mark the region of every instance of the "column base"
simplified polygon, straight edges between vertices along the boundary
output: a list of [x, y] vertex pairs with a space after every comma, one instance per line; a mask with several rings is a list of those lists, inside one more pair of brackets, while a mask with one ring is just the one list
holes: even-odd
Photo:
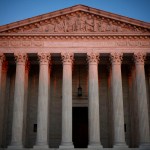
[[48, 150], [49, 148], [49, 146], [47, 145], [36, 145], [32, 148], [34, 149], [41, 150], [45, 149], [43, 150]]
[[127, 147], [126, 143], [118, 143], [114, 145], [113, 148], [116, 149], [120, 150], [124, 150], [128, 149], [128, 145]]
[[12, 150], [10, 149], [15, 150], [23, 150], [24, 149], [23, 145], [11, 145], [6, 148], [9, 149]]
[[150, 143], [143, 143], [145, 144], [140, 144], [139, 149], [142, 150], [150, 150]]
[[74, 149], [74, 146], [72, 142], [70, 143], [62, 143], [59, 147], [59, 149]]
[[103, 146], [99, 143], [92, 143], [88, 145], [88, 148], [91, 149], [103, 149]]

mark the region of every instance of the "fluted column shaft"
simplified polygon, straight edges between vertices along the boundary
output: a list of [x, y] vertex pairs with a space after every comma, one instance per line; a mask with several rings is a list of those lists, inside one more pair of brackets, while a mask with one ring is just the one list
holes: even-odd
[[47, 90], [49, 90], [48, 86], [49, 88], [48, 82], [49, 84], [49, 68], [50, 54], [44, 53], [39, 53], [38, 55], [40, 64], [39, 79], [38, 99], [38, 104], [37, 121], [37, 132], [36, 145], [34, 146], [35, 150], [36, 148], [40, 148], [44, 149], [45, 147], [47, 150], [48, 146], [48, 107], [49, 91]]
[[1, 53], [0, 54], [0, 93], [1, 95], [2, 82], [2, 66], [5, 59], [5, 55]]
[[1, 88], [2, 76], [2, 66], [3, 62], [5, 59], [5, 58], [4, 54], [0, 54], [0, 91], [1, 93]]
[[26, 147], [27, 143], [27, 139], [28, 137], [27, 134], [28, 136], [27, 122], [27, 110], [28, 96], [28, 83], [29, 77], [30, 63], [28, 60], [25, 67], [25, 86], [24, 84], [25, 88], [24, 98], [25, 96], [24, 100], [25, 98], [24, 103], [24, 129], [23, 138], [23, 142]]
[[134, 55], [136, 70], [136, 77], [137, 93], [137, 99], [138, 109], [139, 125], [139, 141], [140, 147], [148, 147], [150, 150], [150, 136], [149, 125], [148, 110], [148, 106], [146, 90], [145, 72], [144, 68], [144, 64], [145, 54], [143, 53], [135, 53]]
[[125, 140], [124, 125], [124, 117], [123, 98], [122, 81], [121, 70], [122, 54], [120, 53], [111, 53], [112, 71], [112, 89], [113, 107], [113, 113], [114, 131], [114, 147], [122, 147], [126, 146]]
[[[5, 98], [4, 100], [5, 96], [5, 89], [4, 89], [6, 85], [6, 72], [4, 75], [4, 80], [2, 77], [3, 72], [4, 74], [3, 69], [2, 65], [3, 67], [3, 63], [5, 59], [4, 53], [3, 55], [1, 52], [0, 57], [0, 123], [1, 121], [0, 126], [0, 145], [2, 145], [3, 133], [2, 135], [3, 131], [3, 126], [4, 112], [4, 106]], [[7, 70], [6, 68], [5, 70]]]
[[98, 68], [99, 54], [95, 53], [88, 53], [87, 56], [88, 56], [87, 58], [89, 65], [89, 100], [88, 116], [89, 124], [89, 143], [88, 148], [98, 148], [102, 147], [100, 141], [100, 132], [99, 109], [99, 98], [98, 81]]
[[18, 53], [20, 54], [15, 54], [16, 64], [16, 70], [15, 85], [14, 98], [13, 113], [12, 130], [12, 135], [11, 144], [8, 148], [14, 147], [18, 148], [22, 148], [23, 146], [23, 127], [24, 105], [24, 93], [25, 75], [25, 64], [27, 59], [27, 55], [26, 54]]
[[62, 93], [62, 139], [61, 144], [59, 148], [72, 148], [74, 147], [72, 141], [72, 68], [73, 58], [73, 54], [69, 53], [62, 53], [63, 69]]

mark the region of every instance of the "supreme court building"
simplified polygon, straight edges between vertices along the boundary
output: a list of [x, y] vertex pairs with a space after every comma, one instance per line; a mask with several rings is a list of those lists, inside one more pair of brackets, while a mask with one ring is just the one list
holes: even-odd
[[37, 149], [41, 150], [48, 149], [64, 149], [83, 148], [100, 150], [109, 148], [111, 149], [126, 150], [131, 149], [140, 150], [138, 149], [150, 150], [150, 23], [148, 23], [125, 17], [82, 5], [78, 5], [46, 14], [5, 25], [0, 27], [0, 149]]

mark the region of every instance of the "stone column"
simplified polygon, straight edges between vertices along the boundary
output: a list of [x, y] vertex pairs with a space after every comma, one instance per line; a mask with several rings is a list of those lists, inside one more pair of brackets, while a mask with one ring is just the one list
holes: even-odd
[[2, 74], [4, 73], [3, 70], [3, 63], [5, 59], [5, 58], [4, 54], [0, 54], [0, 146], [1, 148], [2, 144], [3, 139], [2, 141], [3, 137], [3, 133], [2, 135], [3, 131], [3, 124], [4, 110], [4, 106], [5, 98], [4, 100], [5, 96], [4, 98], [5, 94], [5, 89], [3, 89], [7, 87], [5, 87], [6, 85], [6, 74], [5, 72], [4, 77], [5, 79], [2, 78]]
[[140, 148], [145, 149], [150, 149], [150, 136], [149, 125], [148, 110], [148, 106], [146, 90], [145, 72], [144, 68], [144, 64], [145, 54], [143, 53], [135, 53], [134, 56], [135, 63], [136, 69], [136, 74], [137, 96], [138, 115], [139, 121], [139, 140]]
[[114, 147], [122, 148], [123, 147], [127, 147], [126, 143], [125, 142], [124, 122], [124, 118], [123, 103], [123, 97], [122, 84], [121, 67], [122, 57], [122, 53], [111, 53], [110, 58], [111, 58], [112, 66], [112, 90], [113, 108], [113, 119], [114, 125], [113, 123], [114, 129]]
[[30, 63], [28, 60], [25, 67], [25, 83], [24, 87], [25, 85], [24, 89], [25, 87], [24, 100], [25, 98], [24, 103], [24, 122], [23, 120], [24, 124], [24, 125], [23, 129], [24, 127], [23, 138], [23, 143], [25, 147], [27, 144], [27, 137], [28, 139], [27, 135], [28, 131], [27, 126], [27, 110], [28, 96], [28, 85], [29, 75]]
[[1, 88], [2, 78], [2, 68], [3, 62], [5, 59], [5, 55], [0, 53], [0, 90], [1, 92]]
[[63, 75], [62, 92], [62, 137], [61, 146], [60, 144], [59, 148], [74, 148], [72, 141], [72, 68], [73, 58], [73, 54], [69, 53], [62, 53], [63, 69]]
[[14, 99], [13, 114], [12, 131], [12, 135], [11, 144], [8, 148], [18, 149], [19, 148], [23, 148], [23, 119], [24, 113], [23, 115], [24, 109], [24, 93], [25, 75], [25, 64], [27, 59], [27, 55], [22, 53], [17, 53], [16, 55], [15, 53], [16, 65], [16, 71], [15, 84]]
[[89, 128], [89, 143], [88, 148], [102, 148], [100, 141], [100, 125], [99, 108], [99, 98], [98, 81], [98, 68], [99, 54], [95, 53], [89, 53], [87, 54], [87, 58], [89, 65], [89, 94], [88, 98], [89, 104], [88, 112]]
[[37, 121], [37, 132], [36, 145], [33, 147], [36, 149], [47, 149], [49, 148], [48, 143], [48, 116], [49, 92], [49, 84], [48, 86], [49, 80], [49, 70], [50, 54], [46, 53], [39, 53], [38, 55], [40, 63], [39, 80], [38, 98], [38, 104]]
[[149, 65], [148, 72], [148, 84], [147, 82], [148, 86], [147, 84], [148, 90], [147, 88], [148, 101], [148, 107], [149, 105], [148, 109], [149, 119], [149, 124], [150, 126], [150, 67]]

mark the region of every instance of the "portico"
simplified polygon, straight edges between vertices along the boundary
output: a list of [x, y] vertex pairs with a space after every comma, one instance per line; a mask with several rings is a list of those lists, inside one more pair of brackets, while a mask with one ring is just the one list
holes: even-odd
[[[0, 91], [1, 97], [0, 101], [1, 107], [1, 112], [0, 140], [1, 148], [12, 149], [21, 149], [25, 148], [34, 149], [46, 149], [53, 148], [66, 149], [81, 148], [74, 145], [73, 128], [73, 108], [77, 107], [84, 108], [86, 107], [88, 111], [88, 121], [86, 138], [88, 144], [83, 148], [96, 149], [110, 148], [127, 150], [131, 148], [148, 150], [150, 147], [150, 111], [149, 107], [150, 99], [150, 95], [148, 91], [150, 90], [149, 74], [150, 68], [150, 24], [123, 17], [119, 20], [120, 16], [112, 14], [112, 18], [105, 12], [91, 8], [89, 11], [87, 6], [78, 5], [68, 9], [52, 13], [50, 18], [48, 14], [41, 20], [35, 17], [36, 22], [32, 21], [25, 25], [24, 22], [11, 24], [9, 27], [0, 27]], [[82, 91], [82, 96], [78, 96], [78, 88], [80, 84]], [[77, 129], [81, 127], [81, 122], [79, 126]]]

